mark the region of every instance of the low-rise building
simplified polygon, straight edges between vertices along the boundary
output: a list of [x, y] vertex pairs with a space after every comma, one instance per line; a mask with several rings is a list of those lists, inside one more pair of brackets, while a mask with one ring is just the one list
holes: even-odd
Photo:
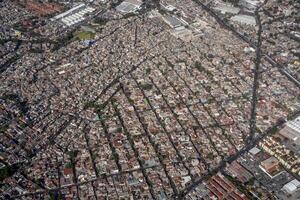
[[272, 178], [273, 177], [278, 174], [279, 168], [279, 162], [276, 158], [272, 156], [272, 157], [269, 158], [265, 160], [260, 163], [260, 168], [268, 175]]
[[283, 186], [282, 190], [288, 194], [293, 194], [297, 191], [299, 190], [300, 186], [300, 182], [296, 179], [293, 180], [289, 182]]
[[279, 133], [286, 138], [290, 140], [294, 143], [298, 145], [300, 145], [300, 117], [299, 117], [295, 119], [295, 120], [287, 122], [285, 126]]

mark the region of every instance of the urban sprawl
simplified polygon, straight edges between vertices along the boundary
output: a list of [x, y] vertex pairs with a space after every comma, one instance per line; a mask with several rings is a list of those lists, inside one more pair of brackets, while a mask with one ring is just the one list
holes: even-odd
[[121, 200], [169, 200], [173, 199], [196, 200], [248, 200], [252, 199], [273, 200], [300, 200], [300, 52], [300, 2], [293, 0], [77, 0], [0, 0], [0, 199], [38, 200], [42, 199]]

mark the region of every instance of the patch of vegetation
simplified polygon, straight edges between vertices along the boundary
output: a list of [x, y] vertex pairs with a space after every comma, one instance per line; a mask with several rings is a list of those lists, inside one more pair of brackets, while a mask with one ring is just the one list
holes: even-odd
[[199, 61], [196, 61], [194, 65], [196, 69], [200, 72], [202, 72], [206, 71], [206, 70]]
[[113, 151], [112, 153], [112, 157], [118, 164], [119, 160], [119, 156], [116, 151]]
[[215, 157], [213, 153], [211, 151], [209, 154], [208, 152], [207, 158], [211, 160], [213, 160]]
[[75, 159], [77, 156], [79, 152], [78, 150], [70, 150], [72, 151], [68, 151], [67, 153], [69, 156], [71, 160], [75, 160]]
[[23, 122], [20, 122], [19, 125], [21, 129], [24, 129], [29, 125]]
[[50, 192], [49, 194], [50, 200], [61, 200], [65, 198], [61, 195], [63, 194], [61, 194], [57, 191], [53, 191], [55, 192]]
[[249, 179], [247, 183], [247, 185], [253, 186], [255, 182], [255, 178], [253, 177]]
[[32, 53], [43, 53], [43, 50], [39, 48], [31, 48], [29, 51]]
[[6, 132], [7, 128], [8, 130], [9, 124], [7, 123], [3, 123], [5, 124], [0, 124], [0, 133], [2, 133]]
[[131, 17], [137, 16], [137, 14], [135, 13], [128, 13], [124, 15], [123, 18], [123, 19], [127, 19]]
[[272, 135], [277, 133], [278, 132], [278, 128], [276, 127], [272, 127], [270, 130], [270, 134], [272, 134]]
[[97, 102], [89, 101], [91, 102], [87, 102], [84, 106], [84, 109], [92, 108], [96, 111], [94, 112], [100, 112], [104, 109], [104, 105], [100, 104], [95, 103]]
[[196, 69], [200, 72], [204, 72], [205, 73], [209, 76], [212, 77], [213, 75], [211, 72], [204, 67], [202, 65], [199, 61], [196, 61], [194, 65]]
[[72, 168], [73, 166], [71, 162], [69, 162], [65, 164], [65, 168]]
[[170, 61], [166, 59], [167, 64], [172, 68], [174, 68], [174, 64], [170, 62]]
[[186, 61], [182, 59], [178, 59], [180, 60], [176, 60], [176, 63], [186, 63]]
[[8, 177], [9, 177], [9, 169], [6, 165], [4, 168], [3, 166], [0, 170], [0, 179], [1, 181]]
[[148, 68], [146, 70], [146, 74], [150, 74], [151, 70], [152, 69]]
[[[249, 198], [252, 199], [253, 196], [252, 195], [247, 189], [243, 183], [237, 180], [237, 178], [233, 177], [230, 175], [226, 173], [222, 174], [239, 189], [238, 190], [242, 192], [244, 194]], [[254, 180], [251, 180], [251, 182], [253, 181], [254, 183]]]
[[74, 35], [75, 38], [79, 40], [87, 40], [94, 39], [95, 35], [95, 33], [88, 31], [78, 31], [80, 32], [76, 32]]
[[90, 102], [85, 103], [84, 108], [83, 106], [84, 109], [93, 108], [95, 107], [95, 103], [92, 101], [88, 101]]
[[153, 86], [152, 84], [148, 83], [143, 83], [145, 84], [141, 84], [141, 88], [144, 90], [151, 90]]
[[111, 101], [113, 104], [117, 103], [117, 100], [116, 99], [112, 97], [111, 100]]
[[162, 8], [158, 10], [161, 15], [167, 15], [168, 13], [168, 11], [164, 9], [163, 10]]
[[128, 101], [130, 104], [134, 104], [134, 100], [129, 97], [128, 100]]
[[5, 179], [11, 176], [18, 170], [19, 166], [16, 164], [14, 164], [10, 166], [5, 166], [1, 168], [0, 169], [0, 182], [1, 182]]

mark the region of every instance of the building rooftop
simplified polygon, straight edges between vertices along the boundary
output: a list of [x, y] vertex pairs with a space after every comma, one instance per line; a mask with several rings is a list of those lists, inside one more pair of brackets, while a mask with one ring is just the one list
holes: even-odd
[[292, 194], [297, 191], [300, 187], [300, 181], [299, 181], [296, 179], [293, 180], [284, 185], [282, 189], [289, 194]]
[[251, 149], [250, 148], [249, 153], [254, 156], [261, 152], [261, 150], [259, 148], [255, 147]]
[[168, 15], [166, 16], [164, 16], [163, 19], [173, 28], [175, 28], [183, 25], [183, 24], [177, 17]]
[[247, 15], [245, 15], [239, 14], [241, 15], [236, 15], [232, 17], [231, 18], [232, 21], [241, 23], [254, 26], [256, 25], [256, 22], [255, 17]]
[[218, 11], [219, 11], [224, 14], [226, 13], [237, 14], [239, 13], [240, 9], [231, 5], [225, 4], [219, 3], [221, 4], [216, 4], [218, 5], [213, 8]]
[[116, 7], [117, 10], [121, 12], [126, 13], [134, 12], [140, 8], [141, 2], [136, 0], [127, 0], [125, 1], [124, 1], [119, 5]]
[[287, 122], [285, 126], [279, 133], [283, 136], [291, 140], [295, 143], [299, 145], [300, 145], [300, 117], [299, 117], [295, 119], [295, 120]]

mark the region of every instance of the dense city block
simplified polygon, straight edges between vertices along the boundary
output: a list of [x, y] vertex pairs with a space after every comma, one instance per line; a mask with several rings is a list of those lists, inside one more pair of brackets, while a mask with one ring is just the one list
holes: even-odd
[[18, 199], [23, 200], [40, 199], [123, 200], [132, 199], [157, 200], [182, 199], [191, 200], [207, 199], [217, 200], [284, 199], [293, 200], [300, 199], [300, 56], [299, 51], [300, 3], [292, 0], [73, 0], [0, 0], [0, 199]]

